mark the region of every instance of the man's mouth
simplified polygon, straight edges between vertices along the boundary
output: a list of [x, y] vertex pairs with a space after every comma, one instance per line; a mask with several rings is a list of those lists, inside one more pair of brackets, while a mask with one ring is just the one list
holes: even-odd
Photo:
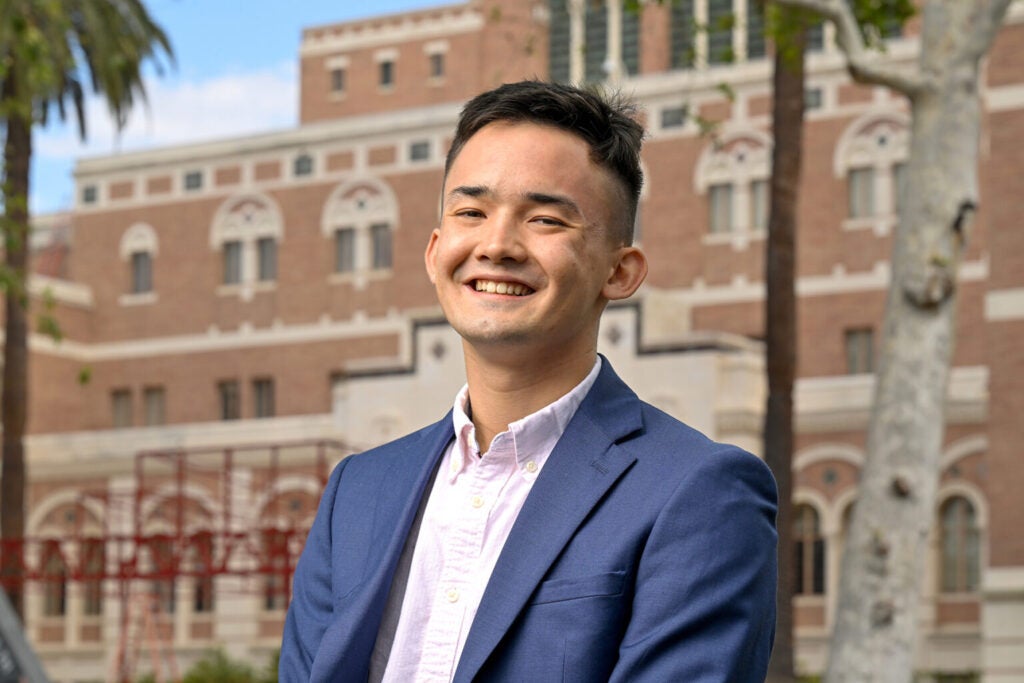
[[503, 294], [515, 296], [524, 296], [533, 293], [534, 290], [527, 286], [519, 283], [497, 281], [477, 279], [472, 283], [476, 291], [481, 292]]

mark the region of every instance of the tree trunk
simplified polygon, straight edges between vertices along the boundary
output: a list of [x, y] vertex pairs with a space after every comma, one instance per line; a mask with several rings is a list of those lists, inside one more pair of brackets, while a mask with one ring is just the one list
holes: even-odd
[[796, 216], [802, 154], [802, 137], [804, 113], [804, 53], [806, 30], [802, 23], [802, 13], [782, 9], [779, 24], [795, 29], [778, 35], [774, 61], [772, 127], [773, 141], [770, 207], [766, 253], [766, 274], [765, 336], [768, 391], [764, 429], [764, 458], [774, 473], [779, 489], [778, 537], [779, 541], [776, 636], [767, 678], [770, 683], [794, 682], [794, 623], [792, 606], [795, 583], [792, 529], [793, 388], [795, 379], [797, 350], [795, 275], [796, 247]]
[[955, 336], [955, 300], [956, 272], [976, 201], [979, 124], [979, 61], [990, 45], [979, 39], [979, 26], [990, 19], [1002, 20], [988, 2], [944, 1], [928, 3], [924, 9], [919, 70], [927, 79], [912, 95], [912, 141], [892, 261], [893, 274], [886, 307], [875, 396], [857, 502], [843, 562], [838, 612], [826, 680], [905, 683], [912, 680], [914, 647], [918, 622], [918, 603], [927, 555], [927, 540], [934, 520], [940, 457], [944, 431], [944, 405]]
[[[23, 616], [26, 470], [24, 452], [24, 437], [27, 420], [28, 386], [27, 305], [29, 237], [28, 218], [29, 167], [31, 155], [31, 124], [20, 111], [7, 116], [4, 152], [5, 212], [3, 230], [8, 281], [6, 295], [4, 353], [3, 359], [2, 412], [3, 441], [0, 474], [0, 540], [3, 546], [0, 561], [0, 578], [16, 612]], [[11, 69], [3, 91], [16, 102], [18, 86]]]

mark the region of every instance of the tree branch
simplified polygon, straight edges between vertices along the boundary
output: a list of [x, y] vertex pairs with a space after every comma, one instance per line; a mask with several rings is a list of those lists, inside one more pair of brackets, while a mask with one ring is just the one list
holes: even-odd
[[988, 52], [998, 30], [1004, 21], [1010, 5], [1013, 0], [993, 0], [988, 6], [979, 8], [979, 21], [972, 23], [973, 29], [968, 37], [968, 49], [974, 58], [979, 59]]
[[[860, 83], [886, 86], [910, 97], [925, 88], [925, 82], [919, 75], [909, 74], [892, 68], [882, 62], [878, 53], [869, 49], [866, 45], [855, 17], [848, 3], [843, 0], [773, 0], [779, 5], [802, 8], [816, 12], [832, 22], [836, 29], [836, 37], [838, 45], [847, 58], [849, 72], [854, 79]], [[1007, 4], [1011, 0], [999, 0]]]

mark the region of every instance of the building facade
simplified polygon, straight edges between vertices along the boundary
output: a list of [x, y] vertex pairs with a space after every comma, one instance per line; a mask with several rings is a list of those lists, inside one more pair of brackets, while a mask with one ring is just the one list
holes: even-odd
[[[76, 203], [69, 215], [46, 217], [37, 232], [34, 294], [50, 303], [63, 338], [32, 337], [27, 628], [55, 681], [113, 679], [155, 650], [181, 668], [212, 646], [253, 660], [277, 647], [287, 596], [287, 578], [329, 467], [347, 453], [385, 441], [442, 417], [463, 381], [460, 342], [445, 324], [422, 265], [422, 253], [437, 217], [444, 158], [461, 102], [484, 88], [526, 77], [611, 82], [641, 103], [649, 132], [642, 160], [647, 178], [636, 233], [652, 264], [648, 281], [633, 299], [606, 312], [600, 348], [642, 397], [713, 436], [759, 452], [765, 389], [762, 354], [765, 246], [770, 155], [771, 62], [756, 1], [689, 0], [624, 11], [618, 2], [470, 0], [462, 4], [307, 29], [300, 48], [300, 125], [269, 134], [84, 160], [76, 168]], [[1020, 418], [1024, 397], [1024, 232], [1018, 229], [1024, 156], [1024, 6], [1016, 2], [985, 65], [980, 207], [960, 273], [958, 335], [949, 390], [939, 498], [922, 592], [918, 667], [927, 680], [1007, 682], [1024, 678], [1024, 541], [1015, 526], [1024, 515]], [[807, 674], [821, 671], [834, 614], [839, 560], [861, 464], [908, 130], [908, 104], [887, 90], [852, 84], [828, 25], [812, 33], [798, 240], [799, 370], [794, 467], [794, 548], [797, 561], [797, 661]], [[915, 21], [887, 36], [887, 60], [911, 64], [918, 47]]]

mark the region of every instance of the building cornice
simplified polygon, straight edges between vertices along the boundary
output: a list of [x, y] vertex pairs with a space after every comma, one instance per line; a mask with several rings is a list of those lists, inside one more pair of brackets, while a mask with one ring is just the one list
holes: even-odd
[[303, 33], [303, 37], [299, 52], [301, 57], [328, 55], [381, 46], [386, 46], [459, 34], [478, 32], [484, 25], [485, 19], [477, 8], [467, 2], [417, 11], [374, 17], [370, 19], [307, 29]]
[[463, 103], [456, 102], [419, 108], [314, 123], [291, 129], [209, 142], [185, 144], [106, 156], [80, 159], [76, 165], [74, 175], [78, 182], [107, 174], [122, 174], [166, 166], [199, 165], [233, 156], [256, 156], [270, 153], [329, 144], [334, 145], [345, 142], [362, 144], [376, 136], [393, 140], [395, 136], [440, 127], [451, 130]]

